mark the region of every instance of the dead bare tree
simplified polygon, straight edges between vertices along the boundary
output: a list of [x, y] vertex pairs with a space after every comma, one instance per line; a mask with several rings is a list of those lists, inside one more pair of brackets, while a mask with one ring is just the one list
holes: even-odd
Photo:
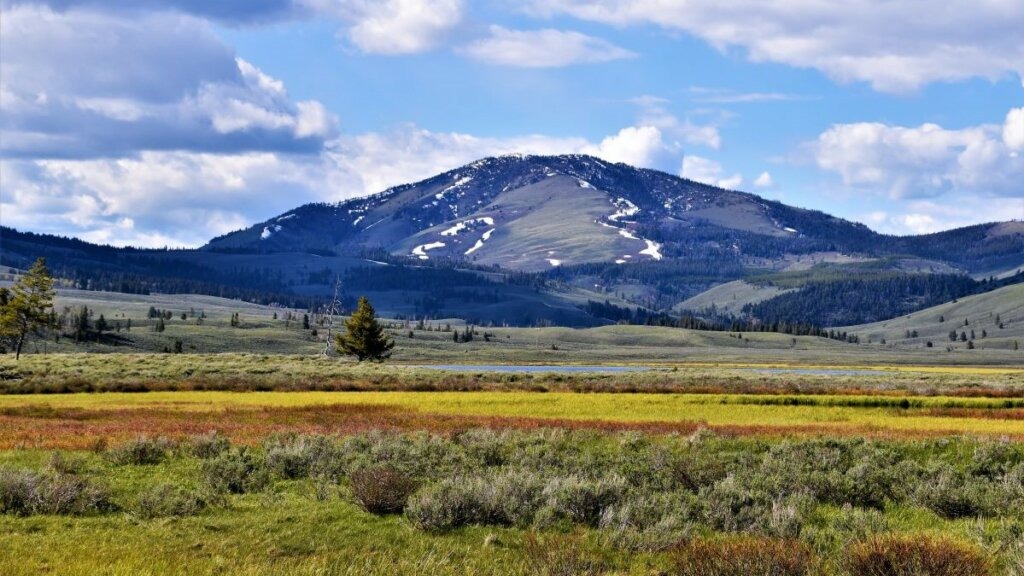
[[334, 289], [334, 294], [328, 310], [327, 323], [327, 334], [325, 346], [322, 352], [323, 357], [329, 357], [333, 341], [333, 324], [335, 315], [340, 312], [341, 304], [339, 297], [341, 288], [341, 282], [340, 275], [336, 277]]

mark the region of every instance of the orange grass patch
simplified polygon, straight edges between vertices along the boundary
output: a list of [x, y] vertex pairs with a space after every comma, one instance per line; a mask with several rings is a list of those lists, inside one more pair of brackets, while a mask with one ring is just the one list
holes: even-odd
[[116, 444], [141, 436], [163, 436], [176, 439], [216, 431], [239, 443], [254, 445], [273, 433], [290, 432], [347, 435], [373, 430], [405, 431], [422, 431], [450, 435], [472, 428], [515, 429], [555, 428], [600, 430], [608, 432], [637, 431], [658, 434], [690, 434], [703, 428], [727, 436], [805, 437], [810, 436], [855, 436], [882, 439], [909, 439], [957, 435], [957, 430], [897, 431], [880, 427], [828, 424], [776, 425], [710, 425], [701, 421], [663, 422], [643, 422], [525, 417], [479, 416], [423, 413], [399, 407], [367, 404], [337, 404], [324, 406], [284, 407], [235, 407], [218, 410], [191, 411], [178, 408], [130, 408], [108, 409], [56, 408], [44, 405], [0, 409], [0, 449], [88, 449], [101, 444]]

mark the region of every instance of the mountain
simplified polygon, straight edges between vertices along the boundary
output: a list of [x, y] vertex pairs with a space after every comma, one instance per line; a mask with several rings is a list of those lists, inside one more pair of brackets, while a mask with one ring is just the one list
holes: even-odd
[[77, 240], [0, 228], [0, 264], [24, 269], [36, 256], [46, 256], [53, 269], [78, 287], [139, 293], [164, 292], [196, 293], [313, 308], [333, 294], [335, 279], [340, 279], [345, 300], [368, 294], [382, 313], [407, 317], [460, 318], [486, 323], [592, 325], [660, 314], [700, 314], [721, 321], [724, 313], [769, 323], [852, 324], [884, 319], [1021, 280], [1016, 271], [1024, 266], [1024, 222], [1012, 221], [984, 224], [927, 235], [898, 237], [879, 234], [860, 224], [815, 211], [792, 207], [744, 192], [721, 189], [657, 171], [610, 163], [590, 156], [515, 156], [483, 159], [419, 182], [398, 186], [375, 195], [334, 204], [307, 204], [240, 231], [217, 237], [198, 250], [146, 250], [98, 246]]
[[1024, 222], [1005, 222], [916, 237], [883, 236], [862, 225], [817, 211], [795, 208], [748, 193], [718, 188], [657, 171], [616, 164], [585, 155], [549, 156], [515, 155], [484, 159], [416, 183], [398, 186], [375, 195], [334, 204], [307, 204], [252, 227], [210, 240], [207, 251], [250, 251], [262, 253], [308, 251], [346, 254], [374, 248], [415, 261], [450, 259], [520, 271], [547, 271], [553, 268], [596, 263], [619, 264], [673, 260], [729, 262], [748, 268], [770, 267], [790, 257], [815, 255], [826, 262], [830, 253], [855, 254], [871, 258], [900, 255], [917, 257], [920, 265], [970, 272], [999, 270], [1024, 264]]

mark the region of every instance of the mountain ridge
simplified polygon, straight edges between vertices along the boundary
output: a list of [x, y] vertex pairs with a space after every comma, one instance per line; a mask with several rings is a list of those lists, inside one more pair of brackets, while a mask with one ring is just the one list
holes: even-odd
[[[516, 270], [543, 271], [566, 264], [625, 263], [666, 259], [691, 259], [701, 252], [728, 253], [745, 260], [834, 251], [875, 256], [905, 254], [949, 262], [965, 272], [1018, 264], [1024, 227], [1016, 231], [1014, 222], [995, 222], [919, 236], [894, 236], [878, 234], [865, 225], [815, 210], [793, 207], [746, 192], [722, 189], [655, 170], [612, 163], [587, 155], [542, 156], [508, 155], [482, 159], [417, 182], [399, 185], [373, 195], [330, 204], [306, 204], [244, 229], [214, 238], [202, 249], [268, 252], [317, 250], [348, 254], [354, 249], [374, 248], [409, 257], [411, 261], [443, 257]], [[957, 255], [951, 246], [964, 236], [987, 246], [976, 255]], [[990, 230], [1011, 227], [1011, 233], [988, 238]]]

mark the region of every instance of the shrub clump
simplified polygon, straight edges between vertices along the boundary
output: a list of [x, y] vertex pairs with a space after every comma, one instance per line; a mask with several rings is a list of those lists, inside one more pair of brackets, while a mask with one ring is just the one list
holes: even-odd
[[637, 550], [658, 551], [670, 548], [687, 536], [691, 529], [690, 519], [697, 509], [694, 496], [688, 493], [671, 492], [648, 494], [631, 494], [618, 504], [606, 508], [600, 517], [599, 528], [608, 531], [610, 543], [619, 548]]
[[19, 515], [46, 514], [77, 515], [110, 511], [115, 509], [108, 490], [83, 478], [67, 474], [42, 474], [30, 471], [0, 470], [0, 513]]
[[525, 525], [531, 522], [543, 501], [544, 482], [537, 476], [525, 471], [507, 470], [482, 477], [458, 477], [446, 479], [422, 489], [411, 498], [406, 509], [407, 516], [419, 528], [432, 531], [441, 531], [471, 524]]
[[230, 448], [230, 442], [228, 438], [215, 431], [206, 434], [196, 435], [189, 437], [185, 444], [185, 451], [194, 457], [206, 460], [218, 456]]
[[167, 438], [159, 438], [153, 439], [145, 437], [140, 437], [109, 450], [106, 454], [108, 459], [112, 462], [119, 465], [153, 465], [162, 462], [167, 456], [170, 450], [175, 449], [175, 443]]
[[275, 436], [269, 439], [264, 445], [267, 466], [275, 473], [286, 479], [294, 479], [310, 477], [337, 479], [341, 474], [343, 463], [340, 451], [331, 437], [320, 435], [299, 435], [289, 434]]
[[203, 477], [208, 486], [215, 491], [239, 494], [261, 490], [269, 484], [270, 479], [268, 470], [263, 460], [244, 447], [239, 447], [226, 451], [214, 458], [204, 461], [201, 469]]
[[169, 517], [181, 517], [195, 515], [207, 507], [207, 501], [198, 491], [182, 488], [166, 482], [152, 487], [142, 492], [137, 499], [134, 511], [135, 515], [141, 518], [147, 519]]
[[748, 536], [740, 536], [720, 539], [696, 538], [682, 542], [669, 553], [675, 576], [804, 576], [810, 573], [815, 564], [815, 556], [807, 546], [796, 540]]
[[862, 576], [989, 576], [992, 572], [992, 564], [985, 552], [972, 545], [945, 537], [887, 535], [875, 537], [852, 546], [847, 550], [846, 567], [851, 575]]
[[361, 508], [370, 513], [379, 514], [399, 513], [404, 510], [411, 495], [419, 485], [414, 479], [390, 465], [363, 468], [355, 471], [349, 476], [349, 484], [354, 498]]
[[575, 523], [591, 526], [596, 526], [603, 513], [622, 499], [626, 492], [627, 486], [622, 477], [614, 476], [593, 480], [575, 476], [554, 478], [546, 486], [543, 493], [546, 501], [544, 506], [538, 513], [537, 522], [542, 525], [565, 520]]

